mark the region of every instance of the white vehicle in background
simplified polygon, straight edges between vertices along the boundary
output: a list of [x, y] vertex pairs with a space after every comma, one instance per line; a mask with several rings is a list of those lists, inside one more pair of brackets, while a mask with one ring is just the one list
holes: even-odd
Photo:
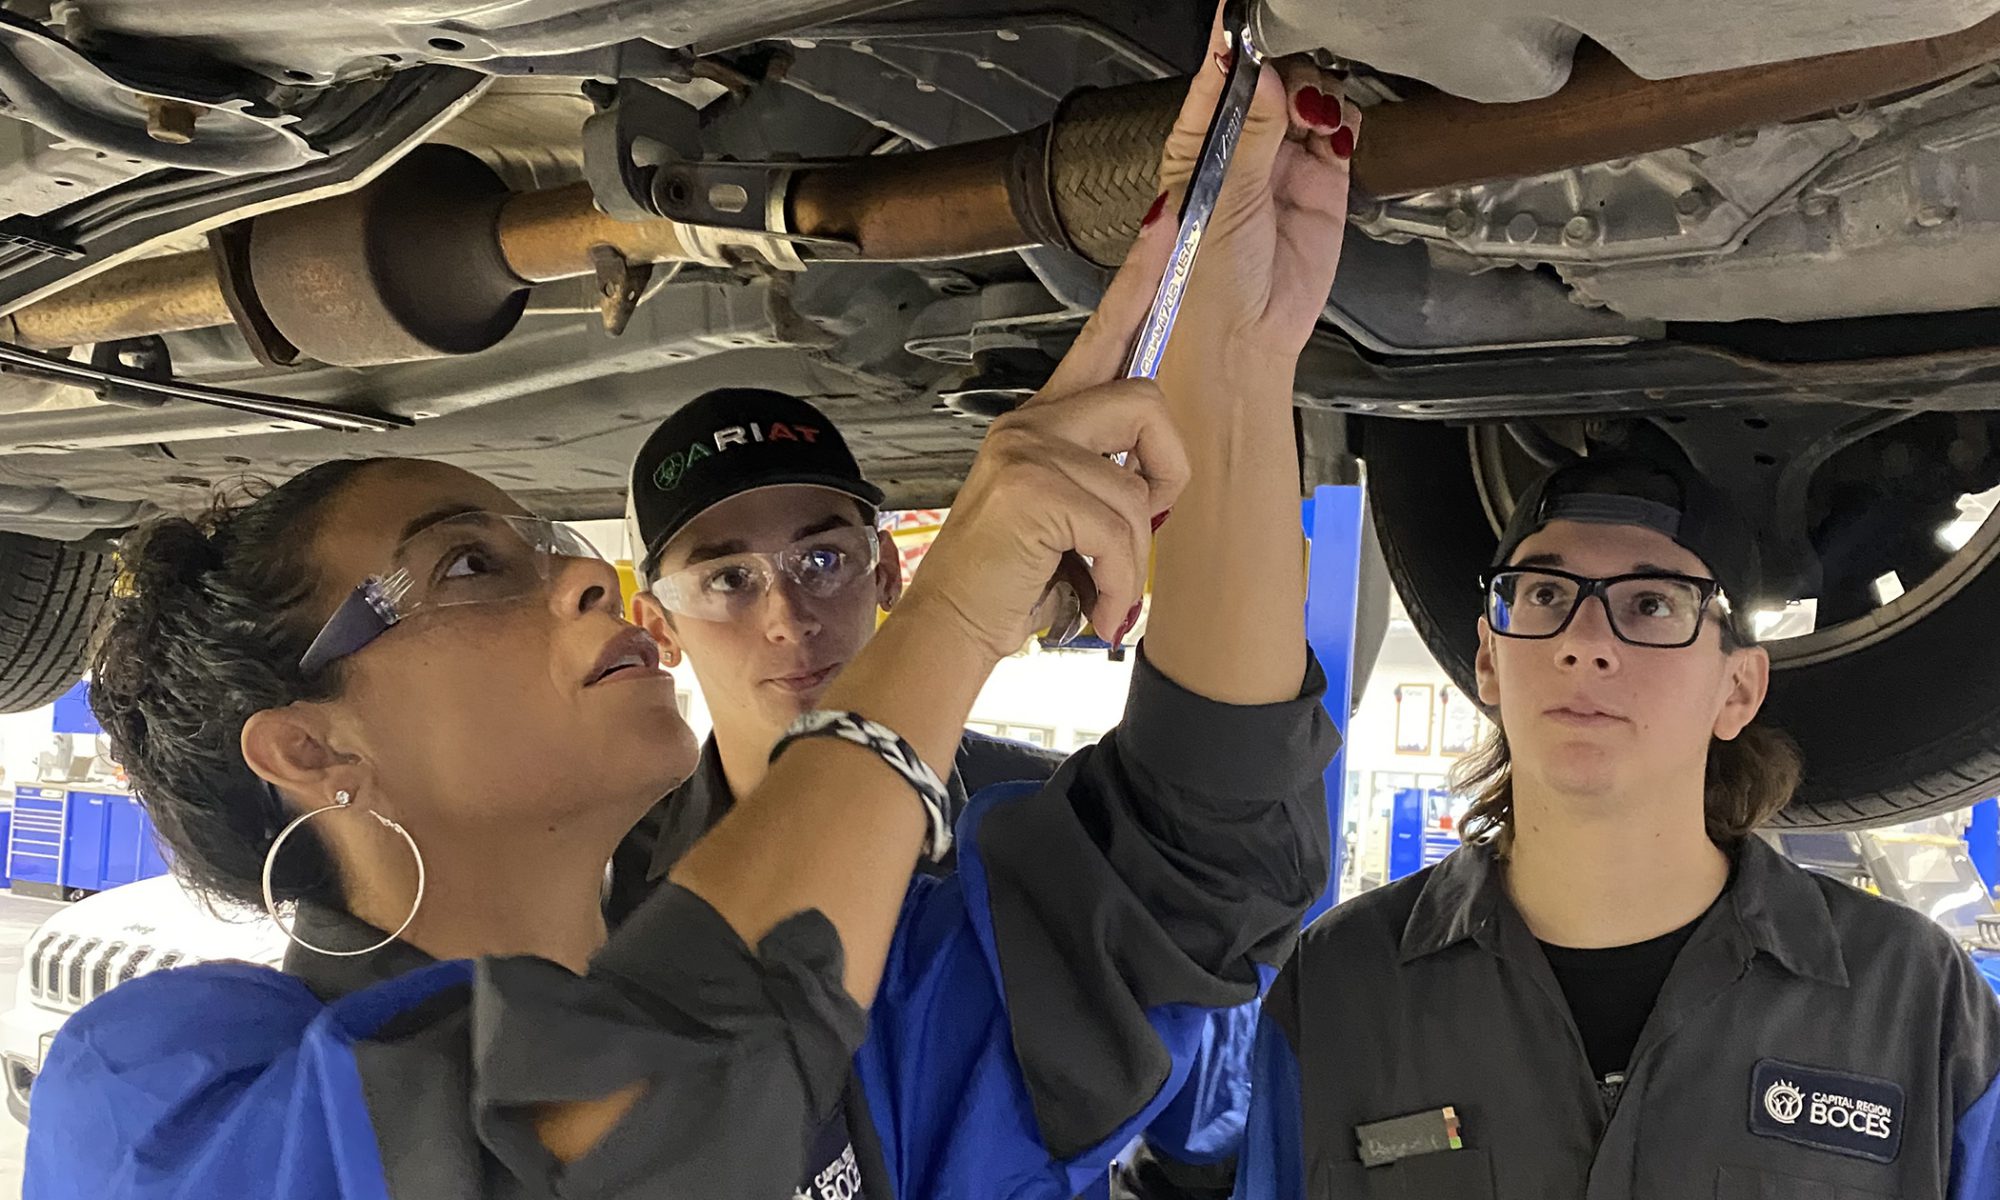
[[68, 1015], [109, 988], [148, 972], [206, 961], [233, 959], [278, 966], [287, 942], [272, 920], [258, 910], [218, 908], [191, 894], [169, 874], [119, 886], [65, 906], [40, 925], [25, 943], [13, 1007], [0, 1020], [0, 1069], [4, 1069], [7, 1110], [18, 1120], [27, 1122], [32, 1087], [46, 1051]]

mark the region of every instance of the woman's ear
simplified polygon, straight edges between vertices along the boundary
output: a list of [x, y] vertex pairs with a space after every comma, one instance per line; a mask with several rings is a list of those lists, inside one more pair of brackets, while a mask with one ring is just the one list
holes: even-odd
[[284, 793], [296, 796], [320, 796], [330, 801], [338, 790], [357, 791], [364, 785], [362, 760], [335, 747], [325, 711], [317, 705], [300, 703], [253, 713], [246, 721], [238, 743], [245, 763], [258, 776]]
[[879, 559], [876, 571], [877, 601], [878, 607], [884, 611], [891, 610], [899, 600], [903, 590], [903, 573], [900, 555], [892, 533], [885, 529], [878, 529], [879, 547]]
[[1713, 728], [1713, 736], [1726, 741], [1735, 739], [1756, 717], [1768, 693], [1770, 674], [1770, 659], [1767, 651], [1761, 645], [1733, 651], [1729, 656], [1725, 681], [1727, 688]]
[[668, 613], [653, 594], [643, 592], [633, 597], [631, 611], [631, 621], [645, 630], [660, 648], [664, 665], [670, 668], [678, 666], [683, 658], [683, 651]]
[[1483, 616], [1478, 622], [1479, 647], [1475, 660], [1475, 669], [1478, 697], [1481, 704], [1489, 708], [1497, 708], [1500, 703], [1500, 694], [1494, 657], [1495, 636]]

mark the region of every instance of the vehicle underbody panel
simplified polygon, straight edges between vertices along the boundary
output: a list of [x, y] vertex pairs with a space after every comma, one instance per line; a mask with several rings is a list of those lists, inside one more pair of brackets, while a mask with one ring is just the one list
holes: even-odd
[[[493, 474], [551, 514], [612, 515], [630, 441], [682, 400], [725, 382], [784, 382], [865, 430], [858, 451], [898, 504], [946, 502], [988, 418], [1034, 390], [1081, 323], [1153, 191], [1150, 154], [1207, 25], [1203, 5], [1052, 10], [1005, 4], [689, 3], [359, 4], [282, 23], [247, 1], [80, 0], [0, 22], [16, 63], [61, 64], [33, 100], [8, 109], [21, 153], [0, 153], [0, 180], [28, 179], [0, 228], [0, 301], [19, 345], [92, 361], [96, 395], [17, 361], [0, 380], [0, 528], [74, 540], [154, 507], [184, 506], [237, 474], [282, 474], [332, 454], [429, 454]], [[1584, 441], [1655, 428], [1765, 511], [1779, 505], [1764, 457], [1796, 466], [1786, 435], [1861, 442], [1924, 414], [2000, 411], [2000, 203], [1976, 189], [2000, 143], [2000, 1], [1865, 6], [1813, 23], [1718, 5], [1699, 23], [1635, 2], [1561, 9], [1491, 6], [1473, 21], [1444, 0], [1328, 7], [1277, 0], [1261, 14], [1274, 49], [1326, 48], [1352, 63], [1351, 93], [1370, 107], [1356, 178], [1368, 181], [1324, 327], [1300, 369], [1300, 404], [1356, 416], [1496, 423], [1544, 440], [1581, 421]], [[159, 375], [325, 407], [375, 431], [314, 432], [315, 421], [150, 396], [142, 382]], [[1513, 128], [1517, 165], [1621, 145], [1623, 156], [1482, 182], [1497, 159], [1478, 140]], [[1696, 444], [1714, 422], [1758, 422], [1768, 436]], [[1894, 84], [1896, 90], [1810, 113], [1797, 104]], [[1384, 193], [1379, 180], [1461, 176], [1450, 186]], [[1983, 450], [1958, 473], [1974, 482], [2000, 463]]]

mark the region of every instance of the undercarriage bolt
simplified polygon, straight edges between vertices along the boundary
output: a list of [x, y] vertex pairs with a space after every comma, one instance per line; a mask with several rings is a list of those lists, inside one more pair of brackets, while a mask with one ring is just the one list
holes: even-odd
[[1463, 209], [1453, 209], [1446, 214], [1444, 225], [1447, 234], [1455, 238], [1469, 236], [1475, 225], [1473, 214]]
[[1538, 218], [1532, 213], [1522, 212], [1515, 215], [1510, 221], [1507, 227], [1507, 235], [1510, 241], [1519, 244], [1526, 244], [1534, 241], [1538, 235], [1541, 227]]
[[193, 141], [198, 113], [197, 107], [183, 102], [155, 96], [142, 96], [147, 118], [146, 131], [150, 139], [165, 144], [184, 145]]
[[1598, 225], [1595, 219], [1587, 214], [1578, 214], [1570, 219], [1564, 226], [1563, 235], [1565, 242], [1574, 245], [1581, 245], [1589, 242], [1597, 236]]
[[1693, 188], [1679, 194], [1675, 201], [1675, 210], [1680, 216], [1692, 218], [1706, 214], [1711, 204], [1706, 191], [1700, 188]]
[[1801, 203], [1801, 210], [1806, 216], [1815, 218], [1825, 216], [1832, 210], [1833, 202], [1831, 198], [1824, 195], [1815, 194], [1806, 196]]
[[1956, 210], [1953, 206], [1942, 204], [1926, 204], [1920, 208], [1916, 216], [1916, 223], [1922, 228], [1935, 228], [1948, 222], [1956, 216]]

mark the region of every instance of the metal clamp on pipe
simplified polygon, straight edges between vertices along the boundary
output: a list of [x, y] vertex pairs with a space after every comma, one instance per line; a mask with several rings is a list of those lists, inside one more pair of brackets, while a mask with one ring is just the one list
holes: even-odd
[[697, 111], [691, 105], [638, 81], [627, 80], [595, 93], [601, 109], [584, 124], [585, 174], [600, 209], [616, 218], [634, 222], [662, 218], [673, 221], [693, 260], [720, 267], [734, 264], [746, 253], [780, 270], [803, 270], [799, 247], [810, 247], [822, 258], [853, 257], [859, 248], [839, 239], [804, 235], [791, 228], [786, 210], [790, 189], [798, 171], [831, 163], [718, 161], [701, 159]]

